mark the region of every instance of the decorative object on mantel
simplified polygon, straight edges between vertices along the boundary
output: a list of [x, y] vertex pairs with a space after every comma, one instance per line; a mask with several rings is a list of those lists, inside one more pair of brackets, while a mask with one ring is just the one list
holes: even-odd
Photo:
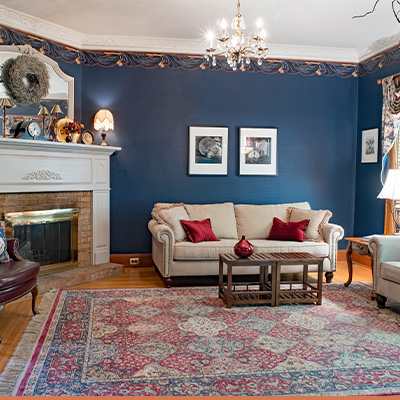
[[254, 249], [251, 243], [246, 240], [245, 235], [242, 235], [242, 236], [241, 240], [237, 243], [235, 244], [234, 249], [235, 254], [243, 258], [249, 257], [253, 253]]
[[112, 130], [114, 130], [114, 121], [112, 113], [109, 110], [105, 109], [100, 109], [96, 114], [94, 120], [94, 128], [97, 130], [102, 130], [101, 134], [102, 136], [102, 142], [98, 145], [108, 146], [110, 145], [105, 141], [106, 136], [106, 132], [111, 129]]
[[93, 133], [89, 130], [85, 130], [82, 134], [81, 139], [81, 141], [83, 144], [90, 145], [94, 144], [94, 137]]
[[206, 63], [212, 63], [212, 66], [216, 67], [216, 56], [225, 56], [228, 64], [235, 72], [239, 66], [242, 70], [251, 63], [250, 58], [256, 58], [258, 66], [262, 66], [262, 59], [266, 58], [268, 48], [264, 44], [265, 31], [262, 27], [262, 20], [258, 18], [257, 25], [257, 32], [251, 32], [246, 38], [243, 31], [246, 27], [244, 20], [240, 12], [240, 1], [238, 0], [237, 5], [238, 12], [232, 21], [231, 27], [235, 32], [230, 36], [227, 30], [227, 24], [224, 18], [221, 23], [222, 34], [222, 38], [218, 39], [219, 43], [216, 48], [213, 48], [213, 35], [211, 31], [208, 34], [209, 46], [204, 57]]
[[6, 61], [3, 66], [2, 76], [1, 76], [6, 92], [11, 98], [20, 103], [29, 104], [37, 102], [46, 97], [49, 91], [49, 74], [45, 64], [37, 58], [26, 55], [21, 55], [14, 59], [11, 58]]
[[34, 139], [39, 136], [42, 132], [42, 130], [41, 126], [38, 121], [31, 119], [24, 119], [18, 122], [14, 122], [10, 129], [10, 135], [14, 138], [19, 138], [23, 136], [26, 132]]
[[[381, 199], [384, 199], [393, 201], [400, 200], [400, 169], [389, 169], [386, 179], [385, 183], [381, 191], [377, 197]], [[399, 214], [398, 210], [395, 210], [391, 203], [393, 202], [387, 202], [391, 208], [391, 211], [396, 235], [400, 235], [400, 227]]]
[[8, 98], [3, 98], [1, 101], [0, 106], [3, 110], [3, 118], [2, 125], [3, 133], [3, 137], [6, 137], [6, 110], [7, 108], [11, 108], [12, 106]]
[[85, 126], [82, 124], [80, 124], [76, 121], [69, 118], [61, 118], [57, 123], [57, 140], [63, 142], [70, 142], [77, 143], [81, 133], [81, 129]]
[[46, 116], [50, 115], [50, 114], [46, 106], [41, 106], [41, 107], [38, 114], [40, 116], [42, 116], [43, 132], [45, 132], [45, 122]]

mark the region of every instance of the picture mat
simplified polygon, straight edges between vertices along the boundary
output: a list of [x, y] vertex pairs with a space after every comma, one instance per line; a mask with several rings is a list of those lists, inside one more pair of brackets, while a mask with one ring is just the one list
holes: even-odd
[[[197, 127], [189, 126], [189, 175], [227, 175], [228, 145], [228, 127]], [[199, 138], [205, 138], [203, 137], [218, 138], [222, 152], [221, 161], [217, 163], [213, 162], [208, 163], [206, 162], [196, 162], [197, 146], [199, 142]]]
[[[240, 161], [240, 166], [239, 175], [277, 175], [277, 128], [240, 128], [240, 153], [239, 157]], [[246, 155], [255, 150], [262, 159], [260, 164], [257, 159], [254, 163], [250, 163], [250, 159]], [[262, 143], [264, 148], [271, 152], [266, 156], [262, 154], [263, 150], [261, 145]], [[249, 148], [249, 142], [253, 144], [251, 151]], [[257, 148], [254, 147], [257, 143]]]
[[379, 128], [374, 128], [376, 129], [364, 130], [362, 132], [362, 139], [361, 160], [362, 163], [374, 163], [378, 162], [379, 140]]

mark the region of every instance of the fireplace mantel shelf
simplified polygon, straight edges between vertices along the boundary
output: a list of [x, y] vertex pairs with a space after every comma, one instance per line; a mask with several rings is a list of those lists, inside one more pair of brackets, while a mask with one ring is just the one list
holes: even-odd
[[110, 155], [117, 151], [121, 150], [121, 147], [106, 146], [94, 145], [88, 145], [77, 143], [67, 143], [46, 141], [40, 140], [36, 140], [5, 138], [0, 138], [0, 147], [17, 149], [26, 147], [28, 151], [28, 148], [33, 151], [38, 150], [44, 150], [74, 152], [94, 153], [99, 154], [105, 154]]

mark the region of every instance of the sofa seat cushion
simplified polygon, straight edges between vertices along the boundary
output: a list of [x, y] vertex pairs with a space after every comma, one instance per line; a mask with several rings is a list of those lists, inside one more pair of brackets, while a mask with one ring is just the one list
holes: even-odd
[[[219, 253], [233, 253], [234, 246], [237, 242], [237, 240], [224, 239], [218, 242], [204, 242], [200, 243], [182, 242], [175, 244], [174, 249], [174, 260], [219, 260]], [[251, 241], [255, 252], [307, 252], [319, 257], [327, 257], [329, 254], [329, 246], [327, 243], [313, 242], [280, 241], [260, 239]]]
[[388, 261], [381, 264], [381, 277], [384, 279], [389, 280], [393, 282], [400, 283], [400, 262], [398, 261]]
[[174, 260], [219, 260], [219, 253], [228, 253], [233, 252], [233, 246], [237, 243], [237, 239], [223, 239], [217, 242], [207, 242], [193, 243], [188, 241], [175, 244], [174, 249]]
[[300, 203], [274, 204], [268, 205], [262, 205], [240, 204], [234, 206], [237, 226], [237, 230], [238, 238], [241, 238], [244, 234], [247, 240], [264, 238], [268, 237], [272, 226], [274, 216], [284, 222], [288, 222], [288, 218], [287, 211], [289, 207], [293, 207], [307, 209], [311, 208], [308, 202], [302, 202]]

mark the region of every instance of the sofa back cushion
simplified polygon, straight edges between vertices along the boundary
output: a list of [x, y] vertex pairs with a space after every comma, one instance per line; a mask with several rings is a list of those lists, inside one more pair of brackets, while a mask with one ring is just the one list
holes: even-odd
[[185, 208], [191, 220], [202, 220], [210, 218], [212, 230], [218, 239], [237, 239], [237, 232], [235, 215], [233, 203], [217, 203], [215, 204], [184, 204]]
[[308, 202], [295, 203], [262, 205], [240, 204], [234, 206], [237, 226], [237, 237], [238, 239], [245, 235], [246, 239], [264, 239], [268, 237], [272, 226], [274, 217], [278, 218], [284, 222], [288, 222], [288, 218], [287, 209], [290, 207], [294, 207], [308, 210], [311, 208]]

